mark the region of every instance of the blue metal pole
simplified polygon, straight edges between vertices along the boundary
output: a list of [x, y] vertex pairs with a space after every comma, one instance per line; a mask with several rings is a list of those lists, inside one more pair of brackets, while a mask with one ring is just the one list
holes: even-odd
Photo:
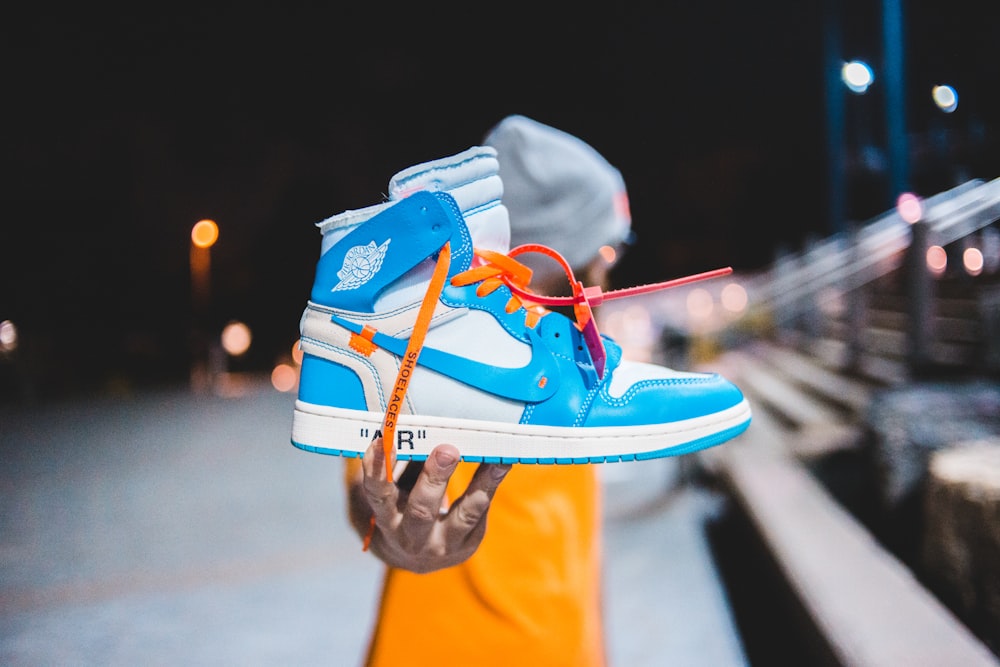
[[840, 0], [826, 0], [823, 25], [823, 63], [827, 132], [828, 186], [828, 219], [829, 231], [835, 235], [845, 230], [846, 205], [845, 112], [845, 92], [840, 73], [842, 64], [840, 18]]
[[907, 141], [905, 98], [903, 13], [902, 0], [883, 0], [883, 51], [885, 75], [887, 135], [890, 178], [889, 186], [890, 205], [895, 205], [896, 197], [909, 190], [909, 149]]

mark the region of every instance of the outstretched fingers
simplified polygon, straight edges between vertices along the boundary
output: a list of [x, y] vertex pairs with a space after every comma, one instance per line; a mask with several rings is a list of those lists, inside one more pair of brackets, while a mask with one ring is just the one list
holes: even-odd
[[437, 445], [423, 463], [410, 462], [405, 472], [397, 474], [398, 480], [388, 481], [385, 474], [385, 457], [381, 439], [375, 439], [368, 448], [362, 460], [363, 479], [359, 491], [370, 506], [372, 519], [365, 545], [388, 565], [416, 572], [429, 572], [461, 563], [474, 553], [484, 536], [486, 527], [485, 518], [495, 493], [511, 466], [503, 464], [480, 464], [461, 497], [445, 510], [448, 484], [460, 461], [460, 453], [456, 447], [447, 444]]
[[444, 444], [435, 447], [425, 462], [417, 480], [409, 494], [400, 522], [400, 530], [404, 548], [419, 550], [430, 542], [432, 533], [441, 516], [441, 510], [444, 505], [448, 483], [459, 461], [460, 453], [453, 445]]
[[445, 523], [445, 541], [451, 544], [463, 544], [474, 547], [478, 545], [484, 535], [486, 526], [485, 518], [497, 489], [511, 468], [511, 464], [481, 464], [476, 471], [465, 492], [450, 508]]
[[369, 446], [365, 453], [362, 463], [364, 472], [363, 487], [365, 495], [374, 514], [377, 524], [385, 526], [395, 521], [399, 491], [397, 485], [386, 479], [384, 451], [381, 438], [376, 438]]

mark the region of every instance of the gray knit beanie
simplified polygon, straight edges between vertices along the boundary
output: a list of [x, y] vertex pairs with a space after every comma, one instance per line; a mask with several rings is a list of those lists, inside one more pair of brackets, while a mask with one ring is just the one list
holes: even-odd
[[[544, 244], [560, 252], [574, 269], [581, 269], [596, 257], [602, 245], [618, 246], [630, 235], [631, 221], [625, 184], [620, 172], [592, 147], [575, 136], [520, 115], [513, 115], [505, 118], [486, 134], [484, 143], [496, 148], [504, 191], [502, 201], [510, 213], [511, 247], [527, 243]], [[517, 258], [529, 265], [540, 279], [558, 271], [557, 264], [550, 259], [523, 255]]]

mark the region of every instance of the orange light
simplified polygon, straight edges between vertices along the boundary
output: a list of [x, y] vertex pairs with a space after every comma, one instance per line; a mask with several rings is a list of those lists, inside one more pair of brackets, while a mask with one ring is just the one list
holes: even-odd
[[926, 254], [926, 262], [930, 271], [936, 275], [941, 275], [947, 267], [947, 253], [941, 246], [933, 245], [928, 248]]
[[271, 382], [273, 387], [280, 392], [291, 392], [295, 387], [298, 380], [298, 371], [290, 365], [282, 363], [274, 367], [271, 374]]
[[193, 245], [199, 248], [209, 248], [217, 241], [219, 234], [218, 227], [214, 220], [204, 219], [196, 223], [192, 228], [191, 237]]
[[612, 264], [615, 262], [617, 255], [615, 248], [609, 245], [604, 245], [600, 247], [598, 252], [606, 264]]
[[252, 338], [251, 332], [248, 326], [241, 322], [234, 321], [226, 325], [221, 335], [221, 343], [225, 351], [232, 356], [239, 356], [247, 352], [251, 344]]
[[303, 350], [302, 352], [300, 341], [296, 341], [292, 348], [291, 352], [293, 360], [296, 365], [301, 365], [303, 357]]
[[972, 276], [977, 276], [982, 273], [984, 266], [984, 258], [983, 254], [978, 248], [970, 247], [963, 252], [963, 262], [966, 272]]

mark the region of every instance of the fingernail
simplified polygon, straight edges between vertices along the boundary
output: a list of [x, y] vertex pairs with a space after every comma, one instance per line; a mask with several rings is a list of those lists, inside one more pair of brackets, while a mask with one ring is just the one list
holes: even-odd
[[498, 481], [503, 479], [510, 470], [512, 466], [509, 464], [495, 464], [490, 468], [490, 473], [493, 479]]
[[434, 455], [435, 455], [437, 463], [443, 467], [449, 467], [457, 462], [458, 457], [450, 451], [444, 450], [437, 450]]

